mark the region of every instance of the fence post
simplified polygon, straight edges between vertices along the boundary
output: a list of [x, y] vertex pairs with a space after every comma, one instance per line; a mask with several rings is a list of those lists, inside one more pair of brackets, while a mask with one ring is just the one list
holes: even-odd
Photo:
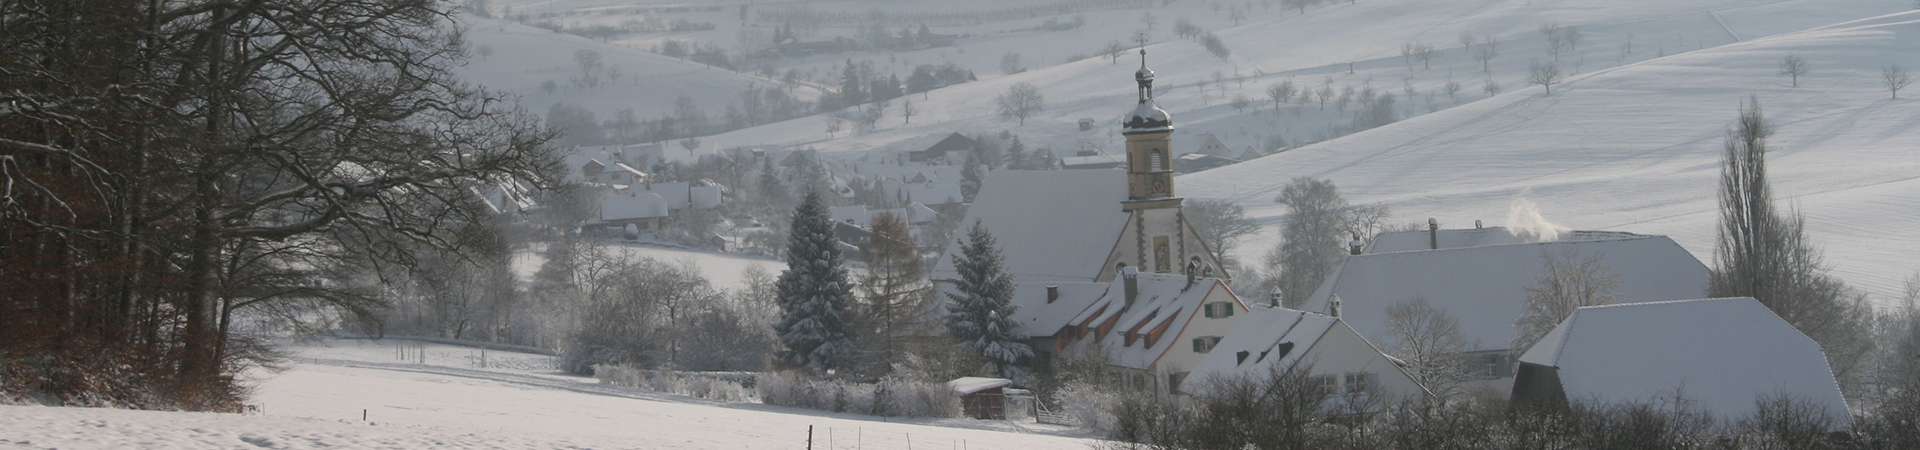
[[812, 450], [812, 446], [813, 426], [809, 425], [808, 429], [807, 442], [807, 450]]

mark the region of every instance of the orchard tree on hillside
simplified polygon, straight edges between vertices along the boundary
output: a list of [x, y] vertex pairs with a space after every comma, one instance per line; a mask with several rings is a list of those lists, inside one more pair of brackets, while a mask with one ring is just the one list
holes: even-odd
[[1025, 362], [1033, 356], [1032, 349], [1024, 342], [1027, 337], [1015, 331], [1018, 325], [1013, 316], [1017, 309], [1012, 303], [1016, 280], [1004, 271], [1004, 259], [993, 238], [980, 222], [976, 221], [961, 246], [961, 254], [954, 256], [954, 266], [960, 277], [955, 286], [958, 294], [948, 294], [946, 325], [951, 337], [964, 346], [978, 352], [989, 360], [989, 365], [997, 376], [1018, 381], [1026, 375]]
[[850, 282], [832, 220], [818, 192], [807, 190], [793, 215], [786, 259], [789, 268], [777, 279], [777, 290], [783, 318], [774, 326], [783, 347], [777, 358], [785, 364], [817, 371], [827, 371], [850, 365], [853, 346], [853, 316], [849, 309], [853, 301]]
[[1901, 66], [1893, 64], [1889, 64], [1883, 67], [1882, 80], [1883, 86], [1889, 89], [1891, 94], [1891, 98], [1898, 99], [1897, 92], [1907, 86], [1910, 82], [1910, 77], [1907, 69]]
[[1044, 97], [1035, 85], [1029, 83], [1021, 82], [1009, 87], [1008, 91], [997, 97], [996, 101], [999, 115], [1003, 118], [1017, 119], [1020, 125], [1024, 125], [1024, 120], [1044, 110]]
[[1791, 87], [1798, 87], [1798, 78], [1807, 74], [1811, 71], [1808, 63], [1803, 59], [1796, 55], [1788, 55], [1782, 63], [1780, 74], [1791, 76]]
[[1530, 64], [1530, 70], [1528, 80], [1530, 84], [1539, 85], [1545, 89], [1545, 95], [1551, 95], [1551, 86], [1559, 84], [1563, 76], [1556, 63], [1541, 63], [1536, 61]]

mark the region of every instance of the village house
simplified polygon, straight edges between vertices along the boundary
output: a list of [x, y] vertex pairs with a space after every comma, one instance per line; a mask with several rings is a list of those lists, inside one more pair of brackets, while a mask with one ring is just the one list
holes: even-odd
[[952, 133], [939, 141], [923, 150], [907, 152], [909, 162], [928, 163], [960, 164], [965, 162], [965, 155], [969, 154], [977, 149], [976, 141], [959, 133]]
[[1392, 403], [1388, 401], [1432, 396], [1402, 366], [1336, 316], [1289, 309], [1255, 306], [1236, 323], [1176, 387], [1184, 394], [1206, 395], [1219, 383], [1235, 379], [1257, 380], [1288, 370], [1304, 370], [1310, 382], [1323, 387], [1329, 409]]
[[[1419, 297], [1458, 320], [1479, 380], [1468, 388], [1506, 394], [1513, 383], [1515, 350], [1511, 345], [1518, 334], [1513, 324], [1526, 311], [1525, 298], [1546, 267], [1545, 257], [1572, 254], [1581, 259], [1598, 257], [1599, 265], [1618, 278], [1619, 303], [1662, 301], [1705, 297], [1709, 269], [1668, 237], [1619, 233], [1588, 233], [1569, 235], [1590, 240], [1520, 243], [1359, 254], [1348, 258], [1299, 309], [1330, 315], [1337, 298], [1342, 319], [1369, 341], [1387, 344], [1390, 338], [1386, 311], [1392, 306]], [[1447, 242], [1466, 243], [1475, 238], [1498, 243], [1506, 239], [1493, 236], [1493, 230], [1453, 234], [1463, 239]], [[1376, 242], [1375, 249], [1397, 245], [1405, 239], [1398, 237]], [[1435, 239], [1432, 231], [1422, 233], [1431, 241]]]
[[[1018, 282], [1012, 303], [1018, 307], [1013, 318], [1019, 325], [1018, 332], [1027, 335], [1041, 365], [1060, 355], [1075, 355], [1104, 361], [1120, 378], [1122, 384], [1140, 390], [1163, 394], [1172, 393], [1181, 380], [1248, 309], [1221, 279], [1186, 275], [1142, 273], [1129, 266], [1109, 282]], [[938, 289], [952, 295], [958, 295], [951, 284], [942, 284]]]
[[1613, 403], [1684, 399], [1688, 406], [1724, 424], [1753, 417], [1763, 399], [1789, 398], [1826, 417], [1832, 432], [1852, 427], [1846, 401], [1819, 345], [1753, 298], [1725, 298], [1581, 307], [1521, 356], [1518, 376], [1511, 392], [1515, 405], [1562, 407], [1570, 401]]

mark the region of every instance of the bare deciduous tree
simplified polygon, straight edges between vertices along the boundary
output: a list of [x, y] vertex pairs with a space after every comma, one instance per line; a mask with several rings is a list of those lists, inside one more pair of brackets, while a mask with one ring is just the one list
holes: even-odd
[[1883, 86], [1889, 89], [1893, 99], [1898, 99], [1897, 94], [1899, 90], [1907, 86], [1910, 82], [1909, 74], [1907, 69], [1894, 63], [1883, 66], [1882, 78]]
[[1459, 393], [1471, 370], [1470, 361], [1462, 354], [1469, 349], [1469, 344], [1463, 336], [1457, 320], [1444, 310], [1431, 306], [1425, 298], [1416, 297], [1392, 305], [1384, 312], [1391, 354], [1407, 363], [1408, 374], [1435, 395], [1445, 398]]
[[1788, 55], [1782, 63], [1780, 73], [1784, 75], [1790, 75], [1791, 79], [1791, 87], [1798, 87], [1797, 82], [1798, 78], [1809, 73], [1810, 69], [1808, 63], [1804, 60], [1796, 55]]
[[1261, 227], [1248, 217], [1241, 206], [1226, 201], [1210, 199], [1197, 199], [1187, 203], [1183, 210], [1184, 215], [1199, 236], [1202, 243], [1223, 259], [1227, 259], [1235, 242], [1240, 238], [1257, 232]]
[[1516, 335], [1511, 347], [1516, 354], [1524, 351], [1553, 329], [1580, 307], [1605, 305], [1617, 302], [1620, 298], [1619, 292], [1620, 278], [1603, 264], [1604, 255], [1598, 253], [1584, 258], [1577, 251], [1569, 250], [1557, 255], [1542, 253], [1543, 266], [1534, 286], [1529, 288], [1525, 301], [1525, 312], [1515, 322]]
[[1268, 98], [1276, 102], [1276, 112], [1282, 106], [1289, 101], [1291, 97], [1295, 94], [1295, 88], [1292, 80], [1288, 79], [1277, 83], [1270, 84], [1266, 91]]
[[1719, 194], [1721, 221], [1709, 294], [1716, 297], [1753, 297], [1821, 345], [1837, 378], [1841, 380], [1843, 389], [1852, 391], [1858, 383], [1853, 376], [1874, 346], [1866, 333], [1872, 313], [1862, 295], [1827, 273], [1822, 256], [1806, 234], [1804, 218], [1798, 214], [1782, 214], [1774, 207], [1766, 167], [1766, 138], [1772, 133], [1755, 96], [1743, 105], [1737, 127], [1727, 132]]
[[1270, 251], [1267, 260], [1271, 288], [1280, 294], [1280, 307], [1298, 308], [1347, 256], [1346, 245], [1352, 235], [1360, 234], [1371, 235], [1372, 231], [1383, 225], [1389, 210], [1383, 205], [1351, 205], [1341, 197], [1336, 186], [1331, 181], [1304, 177], [1294, 179], [1274, 200], [1290, 208], [1290, 213], [1281, 228], [1282, 241]]
[[1551, 86], [1559, 84], [1563, 76], [1557, 64], [1551, 62], [1545, 63], [1535, 62], [1530, 65], [1530, 69], [1528, 81], [1531, 84], [1543, 86], [1545, 90], [1545, 95], [1551, 95]]
[[1478, 37], [1473, 32], [1469, 31], [1462, 31], [1457, 37], [1457, 42], [1461, 44], [1463, 51], [1468, 50], [1474, 43], [1478, 42]]
[[1498, 42], [1490, 36], [1478, 47], [1474, 51], [1473, 59], [1482, 64], [1483, 73], [1490, 73], [1490, 62], [1499, 55], [1498, 46]]
[[909, 97], [908, 99], [903, 100], [900, 112], [904, 120], [903, 123], [910, 124], [911, 117], [918, 113], [918, 110]]
[[1000, 95], [996, 99], [998, 113], [1001, 117], [1017, 119], [1020, 125], [1024, 125], [1024, 120], [1044, 110], [1044, 97], [1036, 86], [1029, 83], [1021, 82], [1009, 87], [1008, 91]]

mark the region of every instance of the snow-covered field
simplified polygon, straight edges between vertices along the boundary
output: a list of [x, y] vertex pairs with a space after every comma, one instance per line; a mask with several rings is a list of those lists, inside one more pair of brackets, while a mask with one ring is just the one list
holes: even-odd
[[208, 449], [212, 448], [361, 449], [492, 448], [515, 449], [805, 449], [808, 430], [812, 426], [815, 449], [981, 448], [986, 449], [1082, 449], [1091, 442], [1071, 431], [1029, 424], [955, 419], [906, 421], [746, 404], [725, 404], [597, 384], [590, 379], [560, 375], [541, 365], [537, 356], [488, 351], [489, 367], [479, 368], [477, 349], [425, 344], [426, 363], [396, 361], [396, 347], [416, 347], [412, 342], [347, 340], [298, 345], [292, 368], [277, 374], [262, 374], [253, 402], [260, 411], [244, 415], [0, 405], [0, 449]]
[[[734, 253], [721, 253], [669, 247], [655, 244], [613, 241], [599, 243], [606, 249], [637, 258], [644, 257], [671, 263], [691, 263], [698, 267], [716, 289], [734, 289], [744, 285], [744, 276], [750, 267], [757, 266], [774, 276], [785, 270], [786, 265], [784, 261], [765, 256]], [[530, 280], [546, 260], [539, 252], [525, 252], [515, 255], [513, 267], [522, 280]]]
[[[1724, 133], [1749, 95], [1757, 96], [1776, 132], [1770, 140], [1770, 170], [1777, 199], [1806, 214], [1811, 235], [1839, 276], [1884, 301], [1894, 298], [1903, 278], [1920, 270], [1912, 255], [1920, 252], [1920, 238], [1907, 232], [1920, 218], [1920, 104], [1906, 93], [1892, 101], [1879, 79], [1884, 63], [1920, 68], [1920, 12], [1907, 12], [1692, 52], [1570, 78], [1548, 97], [1536, 86], [1328, 142], [1177, 179], [1181, 194], [1191, 197], [1232, 199], [1265, 223], [1279, 223], [1286, 210], [1271, 199], [1291, 178], [1308, 176], [1332, 179], [1351, 202], [1386, 202], [1399, 222], [1421, 222], [1432, 216], [1448, 227], [1468, 227], [1476, 218], [1499, 226], [1516, 195], [1532, 199], [1550, 220], [1569, 227], [1670, 235], [1703, 260], [1710, 261], [1717, 220], [1715, 192]], [[1794, 89], [1777, 67], [1790, 53], [1806, 59], [1814, 69]], [[1269, 232], [1241, 244], [1242, 258], [1255, 257], [1276, 236]]]

